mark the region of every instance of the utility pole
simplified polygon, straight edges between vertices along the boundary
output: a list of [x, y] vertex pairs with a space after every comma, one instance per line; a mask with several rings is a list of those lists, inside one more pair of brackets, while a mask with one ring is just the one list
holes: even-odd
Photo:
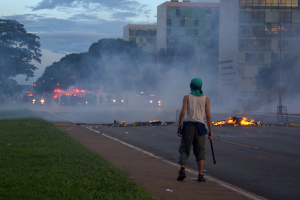
[[159, 56], [160, 52], [158, 50], [158, 57], [157, 70], [157, 86], [159, 89], [159, 58], [160, 54]]
[[282, 68], [281, 70], [282, 66], [282, 60], [281, 55], [282, 57], [281, 53], [282, 55], [282, 18], [283, 12], [281, 12], [280, 15], [280, 47], [279, 51], [280, 49], [280, 54], [279, 69], [280, 76], [279, 91], [279, 114], [282, 115], [282, 93], [281, 95], [282, 89], [282, 79], [281, 81], [282, 77], [281, 72]]

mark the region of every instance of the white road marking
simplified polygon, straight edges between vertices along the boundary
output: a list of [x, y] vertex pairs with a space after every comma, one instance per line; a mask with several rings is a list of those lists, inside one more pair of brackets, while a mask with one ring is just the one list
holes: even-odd
[[228, 141], [223, 140], [219, 140], [226, 143], [227, 143], [236, 145], [245, 147], [249, 148], [253, 148], [258, 149], [258, 147], [253, 147], [246, 145], [241, 144]]

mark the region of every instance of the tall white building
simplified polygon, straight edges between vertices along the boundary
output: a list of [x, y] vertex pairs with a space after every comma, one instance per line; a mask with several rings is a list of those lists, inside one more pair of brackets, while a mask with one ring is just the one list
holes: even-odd
[[290, 57], [299, 55], [299, 51], [294, 50], [300, 46], [300, 13], [299, 0], [220, 0], [220, 32], [219, 55], [219, 94], [221, 97], [232, 96], [241, 97], [250, 94], [257, 93], [258, 89], [256, 82], [257, 77], [262, 69], [266, 67], [278, 67], [279, 60], [286, 60]]

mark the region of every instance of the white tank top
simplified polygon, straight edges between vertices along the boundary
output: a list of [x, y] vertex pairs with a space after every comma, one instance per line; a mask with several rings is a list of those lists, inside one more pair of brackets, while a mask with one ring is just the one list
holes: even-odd
[[186, 121], [191, 121], [204, 123], [205, 125], [204, 115], [205, 117], [205, 106], [206, 96], [200, 96], [198, 97], [191, 94], [189, 94], [189, 98], [187, 110], [187, 117]]

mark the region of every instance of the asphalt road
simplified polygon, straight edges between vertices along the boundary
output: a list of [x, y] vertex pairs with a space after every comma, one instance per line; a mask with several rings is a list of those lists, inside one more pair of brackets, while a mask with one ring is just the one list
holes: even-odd
[[[241, 188], [269, 199], [300, 199], [299, 187], [300, 183], [300, 127], [253, 126], [251, 127], [213, 127], [214, 139], [214, 146], [217, 164], [213, 164], [210, 148], [208, 140], [206, 144], [206, 150], [205, 173]], [[147, 127], [98, 127], [98, 130], [133, 145], [173, 162], [177, 162], [178, 158], [178, 150], [180, 139], [176, 133], [177, 126], [149, 126]], [[89, 123], [112, 123], [114, 118], [129, 122], [140, 121], [146, 121], [156, 119], [163, 121], [174, 121], [176, 112], [153, 109], [138, 111], [132, 111], [121, 108], [113, 108], [104, 110], [100, 109], [83, 110], [70, 108], [51, 110], [43, 108], [35, 108], [36, 113], [43, 118], [50, 121], [59, 121], [70, 120], [74, 122]], [[262, 121], [264, 123], [276, 123], [276, 115], [249, 114], [247, 117]], [[225, 113], [212, 113], [212, 117], [214, 121], [221, 120], [234, 115]], [[197, 169], [192, 153], [187, 166], [194, 169]], [[300, 124], [300, 118], [297, 116], [290, 118], [293, 122]], [[178, 174], [174, 174], [175, 179]]]

